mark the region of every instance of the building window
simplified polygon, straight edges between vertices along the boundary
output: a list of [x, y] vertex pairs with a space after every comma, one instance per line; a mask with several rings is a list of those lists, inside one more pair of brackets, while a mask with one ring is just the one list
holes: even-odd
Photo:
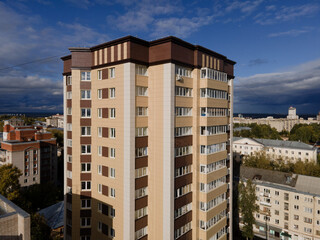
[[205, 222], [201, 220], [199, 225], [202, 230], [207, 230], [209, 229], [225, 217], [227, 216], [227, 211], [225, 210], [223, 210], [212, 218], [210, 219], [206, 222]]
[[102, 70], [98, 70], [97, 72], [97, 76], [98, 80], [102, 80]]
[[67, 145], [68, 147], [72, 147], [72, 139], [67, 139]]
[[72, 163], [72, 155], [67, 155], [67, 161], [70, 163]]
[[102, 108], [98, 108], [97, 111], [98, 118], [102, 118]]
[[98, 184], [98, 193], [102, 193], [102, 184]]
[[191, 69], [180, 66], [176, 66], [176, 74], [180, 76], [191, 77]]
[[73, 108], [69, 107], [67, 109], [67, 115], [72, 115], [72, 109]]
[[81, 181], [81, 190], [83, 191], [87, 190], [91, 190], [91, 182], [89, 181]]
[[110, 178], [115, 178], [115, 168], [108, 168], [110, 169], [109, 176], [110, 174]]
[[81, 108], [81, 117], [84, 118], [90, 118], [91, 116], [91, 108]]
[[110, 118], [114, 119], [116, 116], [116, 110], [117, 109], [113, 108], [108, 109], [110, 110], [110, 115], [109, 113], [110, 117]]
[[299, 215], [294, 215], [294, 220], [299, 220]]
[[91, 136], [91, 127], [81, 127], [81, 135], [84, 136]]
[[177, 198], [189, 193], [190, 192], [192, 191], [192, 184], [187, 184], [189, 185], [186, 185], [177, 189], [176, 189], [175, 193], [175, 197]]
[[147, 226], [143, 228], [138, 230], [138, 231], [135, 232], [135, 238], [136, 240], [141, 238], [146, 235], [147, 235]]
[[215, 135], [219, 134], [223, 134], [227, 132], [227, 125], [223, 125], [219, 126], [201, 126], [200, 129], [200, 135], [205, 136]]
[[148, 172], [148, 168], [146, 167], [142, 167], [144, 168], [135, 169], [135, 178], [139, 178], [142, 177], [147, 176]]
[[175, 169], [175, 177], [179, 177], [190, 173], [192, 172], [192, 165], [188, 165], [186, 166], [185, 166], [178, 168]]
[[144, 147], [140, 148], [136, 148], [136, 155], [135, 153], [136, 157], [140, 157], [147, 156], [148, 148], [147, 147]]
[[98, 146], [98, 156], [102, 156], [102, 146]]
[[81, 90], [81, 99], [91, 99], [91, 90]]
[[188, 97], [192, 97], [192, 88], [180, 87], [176, 86], [175, 89], [175, 95], [177, 96]]
[[275, 195], [278, 196], [279, 196], [279, 191], [275, 191]]
[[110, 197], [116, 198], [115, 197], [115, 189], [114, 188], [110, 188]]
[[203, 192], [210, 192], [210, 191], [215, 189], [225, 184], [226, 184], [226, 176], [224, 176], [222, 177], [217, 179], [205, 184], [206, 183], [200, 183], [200, 191]]
[[179, 218], [181, 216], [187, 213], [192, 210], [192, 204], [190, 203], [188, 204], [187, 204], [175, 210], [175, 218]]
[[110, 138], [115, 138], [116, 136], [116, 129], [114, 128], [109, 128], [109, 130], [110, 134], [109, 132]]
[[299, 210], [299, 205], [294, 205], [294, 209], [297, 210]]
[[306, 207], [304, 207], [304, 211], [307, 213], [312, 213], [312, 208]]
[[299, 195], [296, 195], [294, 196], [295, 200], [299, 200]]
[[91, 79], [91, 73], [89, 72], [81, 72], [81, 81], [90, 81]]
[[66, 98], [68, 99], [72, 99], [72, 93], [73, 92], [69, 91], [68, 90]]
[[115, 88], [110, 88], [109, 91], [109, 97], [113, 99], [114, 97], [115, 99]]
[[148, 88], [146, 87], [137, 86], [136, 89], [136, 96], [148, 96]]
[[202, 165], [201, 163], [200, 167], [200, 172], [206, 174], [216, 171], [227, 166], [227, 159], [222, 159], [224, 160], [220, 160], [216, 162], [211, 163], [206, 165]]
[[188, 232], [190, 229], [191, 231], [191, 222], [188, 223], [179, 228], [174, 231], [174, 238], [177, 239], [181, 236]]
[[139, 127], [141, 128], [136, 128], [136, 137], [148, 136], [148, 128], [146, 127]]
[[192, 127], [176, 127], [175, 130], [175, 135], [176, 137], [185, 136], [192, 135]]
[[91, 172], [91, 163], [81, 163], [81, 171], [84, 172]]
[[201, 145], [200, 148], [200, 153], [206, 155], [212, 154], [218, 152], [225, 151], [226, 149], [226, 143], [224, 142], [225, 143], [221, 143], [209, 145], [205, 146], [207, 145]]
[[135, 211], [135, 219], [139, 219], [147, 215], [148, 213], [147, 207], [146, 207], [139, 209]]
[[67, 123], [66, 125], [67, 131], [72, 131], [72, 124], [71, 123]]
[[98, 99], [102, 99], [102, 89], [98, 89], [97, 92]]
[[136, 110], [136, 115], [139, 116], [147, 116], [148, 114], [148, 108], [146, 107], [137, 107]]
[[110, 158], [115, 158], [115, 153], [116, 149], [114, 148], [110, 148]]
[[147, 76], [147, 67], [142, 65], [136, 65], [136, 74], [138, 75]]
[[178, 157], [187, 155], [192, 154], [192, 146], [183, 146], [185, 147], [181, 147], [175, 148], [175, 157]]
[[176, 107], [175, 110], [175, 116], [192, 116], [192, 108], [184, 107]]
[[201, 88], [200, 91], [200, 96], [203, 98], [207, 98], [222, 99], [226, 99], [227, 101], [228, 97], [228, 93], [225, 91], [213, 89], [207, 88]]
[[137, 199], [145, 196], [148, 195], [148, 191], [147, 187], [145, 187], [135, 190], [135, 198]]
[[310, 228], [304, 227], [304, 232], [311, 234], [312, 233], [312, 229]]
[[88, 208], [86, 209], [91, 208], [91, 199], [82, 199], [81, 202], [81, 208]]
[[115, 78], [115, 68], [110, 68], [109, 71], [110, 78]]
[[81, 218], [81, 227], [90, 227], [91, 225], [91, 218], [87, 217], [83, 218]]
[[307, 223], [311, 224], [312, 223], [312, 219], [310, 218], [304, 217], [304, 222]]
[[202, 68], [201, 71], [201, 78], [204, 79], [202, 78], [207, 78], [219, 81], [226, 82], [227, 82], [227, 74], [222, 72], [218, 71], [208, 68]]
[[98, 129], [98, 137], [102, 137], [102, 127], [98, 127], [97, 131]]
[[102, 175], [102, 165], [97, 165], [97, 170], [99, 175]]
[[72, 85], [72, 76], [67, 76], [66, 81], [67, 85]]
[[81, 153], [84, 154], [91, 154], [91, 145], [81, 145]]
[[206, 107], [202, 107], [200, 112], [200, 116], [207, 117], [223, 117], [228, 116], [228, 109], [226, 108], [214, 108]]

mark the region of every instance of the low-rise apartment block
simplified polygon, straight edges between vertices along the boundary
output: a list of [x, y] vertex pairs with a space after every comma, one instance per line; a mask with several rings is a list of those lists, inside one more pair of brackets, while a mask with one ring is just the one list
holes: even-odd
[[273, 160], [277, 160], [281, 159], [286, 162], [292, 162], [294, 163], [298, 161], [309, 162], [317, 162], [317, 148], [314, 146], [306, 144], [302, 142], [292, 141], [287, 141], [267, 139], [248, 138], [234, 137], [233, 142], [234, 160], [240, 161], [243, 156], [250, 156], [254, 155], [259, 152], [264, 152]]
[[64, 116], [60, 114], [55, 114], [57, 115], [53, 115], [49, 117], [44, 118], [46, 119], [46, 123], [47, 127], [52, 126], [50, 127], [60, 128], [64, 128]]
[[5, 139], [1, 143], [0, 165], [7, 164], [12, 164], [21, 170], [23, 175], [20, 178], [20, 183], [22, 187], [28, 186], [37, 183], [52, 181], [51, 182], [57, 182], [57, 151], [56, 140], [50, 132], [45, 132], [40, 126], [36, 127], [32, 126], [16, 126], [8, 124], [4, 126]]
[[269, 239], [281, 239], [304, 240], [320, 240], [320, 178], [268, 170], [245, 167], [241, 167], [240, 174], [240, 178], [245, 181], [251, 178], [256, 186], [256, 195], [258, 200], [256, 202], [259, 206], [259, 212], [255, 213], [256, 226], [254, 227], [255, 235]]
[[30, 215], [12, 202], [5, 198], [4, 196], [0, 195], [0, 239], [7, 240], [31, 240], [30, 227]]

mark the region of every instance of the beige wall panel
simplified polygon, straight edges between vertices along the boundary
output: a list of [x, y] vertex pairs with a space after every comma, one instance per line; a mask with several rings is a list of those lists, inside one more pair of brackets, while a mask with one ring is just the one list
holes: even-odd
[[207, 54], [206, 59], [206, 67], [210, 67], [209, 62], [209, 56]]
[[193, 121], [192, 117], [175, 117], [175, 127], [191, 126], [192, 126]]
[[99, 52], [99, 64], [102, 64], [103, 62], [102, 55], [102, 51], [104, 50], [100, 49]]
[[199, 191], [199, 196], [198, 201], [207, 202], [213, 199], [217, 196], [227, 191], [227, 184], [226, 184], [224, 185], [223, 185], [213, 190], [208, 193], [204, 193]]
[[223, 159], [227, 158], [227, 151], [223, 151], [221, 152], [220, 152], [208, 155], [200, 155], [199, 158], [200, 163], [205, 164], [209, 164]]
[[103, 49], [104, 53], [104, 63], [107, 63], [107, 48], [105, 48]]
[[114, 54], [115, 56], [114, 51], [115, 51], [114, 46], [111, 46], [111, 62], [115, 61], [114, 60]]
[[[97, 65], [97, 51], [94, 51], [94, 65]], [[73, 78], [73, 73], [72, 76]]]
[[127, 59], [127, 51], [128, 51], [127, 47], [128, 43], [126, 42], [122, 44], [124, 44], [124, 55], [123, 53], [124, 59]]
[[182, 76], [183, 80], [184, 81], [175, 81], [176, 86], [191, 88], [193, 88], [193, 78], [189, 78], [189, 77]]
[[214, 172], [207, 174], [200, 174], [200, 182], [204, 183], [208, 183], [212, 182], [212, 181], [220, 178], [227, 175], [227, 169], [226, 167], [221, 169], [220, 169]]
[[[148, 126], [148, 117], [136, 117], [136, 127], [144, 127]], [[148, 111], [150, 112], [149, 108]]]
[[121, 44], [118, 44], [117, 47], [118, 55], [118, 59], [116, 60], [122, 60], [121, 57]]
[[148, 107], [148, 97], [144, 96], [137, 96], [136, 99], [136, 107]]
[[[175, 97], [175, 106], [180, 107], [190, 107], [192, 108], [193, 106], [193, 98], [191, 97], [182, 97], [179, 96]], [[192, 112], [193, 112], [194, 109], [192, 109]], [[192, 114], [193, 116], [193, 113]]]
[[136, 75], [136, 84], [137, 86], [141, 86], [148, 87], [148, 76]]
[[226, 100], [220, 99], [204, 98], [200, 98], [200, 107], [207, 107], [224, 108], [228, 108], [228, 101]]
[[222, 211], [226, 209], [227, 209], [227, 201], [224, 201], [224, 202], [211, 209], [207, 212], [207, 214], [203, 220], [208, 221], [212, 218], [217, 215]]
[[[143, 123], [140, 121], [140, 126], [148, 126], [149, 131], [148, 142], [149, 149], [148, 154], [148, 166], [150, 174], [149, 176], [148, 187], [149, 194], [148, 199], [148, 205], [149, 209], [148, 214], [148, 221], [153, 224], [148, 225], [148, 239], [163, 239], [163, 184], [163, 161], [162, 163], [163, 155], [163, 116], [162, 114], [163, 110], [163, 91], [158, 91], [163, 88], [163, 65], [148, 67], [149, 80], [150, 79], [148, 92], [150, 97], [149, 102], [149, 127], [147, 121]], [[136, 119], [136, 126], [138, 127], [138, 122]]]
[[211, 79], [201, 79], [200, 82], [200, 88], [210, 88], [219, 90], [228, 91], [228, 84], [225, 82], [223, 82]]
[[227, 125], [228, 123], [228, 118], [226, 117], [201, 117], [200, 120], [200, 125], [203, 126], [208, 126], [223, 125]]
[[228, 136], [225, 132], [225, 134], [220, 134], [208, 136], [201, 136], [200, 139], [200, 145], [210, 145], [219, 143], [224, 142], [226, 142], [228, 140]]
[[213, 57], [210, 57], [210, 68], [213, 68]]

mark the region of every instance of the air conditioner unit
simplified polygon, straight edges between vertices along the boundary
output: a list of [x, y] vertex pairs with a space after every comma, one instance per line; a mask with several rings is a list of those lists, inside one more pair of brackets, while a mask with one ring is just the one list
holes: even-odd
[[183, 81], [183, 79], [181, 75], [177, 74], [176, 77], [176, 81]]

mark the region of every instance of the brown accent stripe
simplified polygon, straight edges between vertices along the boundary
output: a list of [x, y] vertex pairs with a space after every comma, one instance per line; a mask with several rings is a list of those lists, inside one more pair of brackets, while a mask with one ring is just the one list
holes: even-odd
[[91, 137], [80, 137], [80, 144], [91, 144]]
[[135, 200], [135, 210], [137, 210], [147, 206], [148, 204], [148, 196], [146, 196]]
[[91, 180], [91, 173], [81, 173], [80, 176], [81, 181], [86, 180]]
[[175, 179], [175, 189], [177, 189], [184, 186], [192, 183], [192, 173], [189, 173], [189, 174], [181, 176]]
[[72, 123], [72, 115], [67, 115], [67, 123]]
[[81, 191], [80, 194], [80, 198], [82, 196], [91, 197], [91, 191]]
[[145, 216], [141, 218], [136, 220], [135, 223], [135, 231], [137, 231], [142, 228], [148, 225], [148, 216]]
[[72, 163], [69, 163], [68, 161], [67, 165], [67, 169], [68, 171], [72, 171]]
[[67, 153], [68, 155], [72, 155], [72, 148], [71, 147], [67, 147]]
[[91, 119], [89, 118], [81, 118], [80, 121], [80, 126], [91, 126]]
[[104, 157], [108, 157], [108, 147], [104, 147], [103, 145], [102, 150], [102, 156]]
[[177, 209], [191, 202], [192, 202], [192, 192], [189, 193], [180, 197], [176, 199], [175, 200], [174, 209]]
[[106, 196], [108, 196], [108, 186], [102, 185], [102, 194]]
[[71, 99], [67, 99], [67, 107], [72, 107], [72, 100]]
[[189, 212], [180, 217], [174, 221], [174, 228], [175, 230], [180, 228], [185, 225], [189, 222], [192, 221], [192, 211]]
[[102, 166], [102, 175], [106, 177], [108, 177], [108, 167], [104, 166]]
[[175, 168], [183, 167], [184, 166], [191, 165], [193, 160], [192, 159], [192, 154], [188, 155], [180, 157], [176, 157], [175, 160]]
[[109, 128], [105, 127], [103, 127], [102, 130], [102, 137], [107, 138], [108, 138], [108, 136]]
[[192, 144], [192, 135], [189, 136], [175, 137], [175, 145], [176, 149], [178, 147], [191, 146]]
[[135, 147], [138, 148], [144, 147], [148, 147], [148, 136], [144, 136], [146, 137], [136, 137], [135, 140]]
[[67, 185], [68, 187], [72, 187], [72, 179], [68, 178], [67, 179]]
[[91, 100], [80, 100], [80, 107], [83, 108], [91, 108]]
[[148, 177], [146, 176], [143, 177], [135, 179], [135, 189], [140, 189], [140, 188], [148, 186]]
[[108, 97], [108, 88], [103, 88], [102, 91], [102, 99], [107, 99]]
[[67, 139], [72, 139], [72, 131], [67, 131]]
[[102, 108], [102, 118], [108, 118], [108, 108]]
[[80, 210], [80, 217], [91, 217], [92, 213], [91, 215], [91, 210], [89, 209], [85, 209], [87, 210]]
[[80, 81], [80, 89], [85, 90], [90, 90], [91, 88], [91, 81]]
[[91, 162], [91, 155], [80, 155], [80, 158], [81, 162]]
[[147, 167], [148, 165], [148, 156], [146, 156], [144, 157], [136, 158], [135, 161], [135, 169], [141, 168], [143, 167]]
[[72, 90], [72, 85], [67, 85], [67, 92], [73, 91]]

